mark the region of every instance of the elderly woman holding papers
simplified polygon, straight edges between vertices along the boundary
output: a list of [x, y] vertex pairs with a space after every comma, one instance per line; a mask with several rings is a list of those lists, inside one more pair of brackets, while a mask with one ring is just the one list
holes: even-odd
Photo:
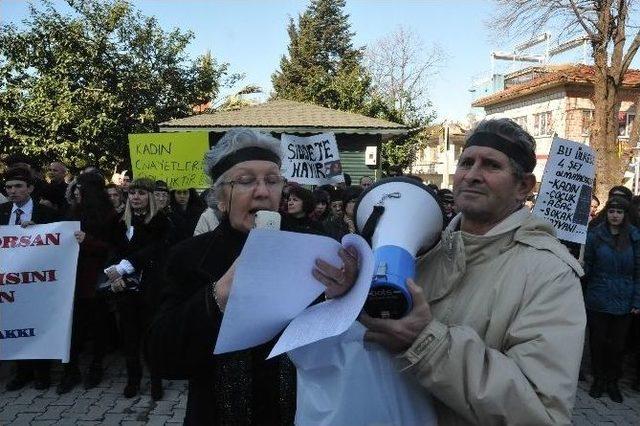
[[[280, 173], [281, 159], [280, 141], [271, 136], [247, 129], [230, 130], [205, 157], [206, 169], [211, 178], [223, 219], [216, 229], [180, 243], [170, 254], [166, 270], [165, 294], [157, 315], [149, 330], [146, 348], [149, 361], [167, 378], [189, 379], [189, 391], [185, 425], [235, 424], [292, 424], [295, 411], [295, 371], [285, 355], [265, 361], [273, 342], [250, 349], [223, 355], [212, 354], [231, 287], [237, 259], [254, 223], [256, 212], [261, 210], [278, 211], [284, 180]], [[358, 256], [350, 248], [339, 250], [343, 265], [333, 266], [318, 259], [313, 275], [326, 286], [325, 296], [334, 297], [344, 294], [354, 284], [358, 271]], [[281, 228], [288, 230], [286, 217]]]

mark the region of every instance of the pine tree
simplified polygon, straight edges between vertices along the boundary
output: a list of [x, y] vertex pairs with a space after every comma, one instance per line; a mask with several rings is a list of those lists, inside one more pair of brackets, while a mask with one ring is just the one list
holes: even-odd
[[280, 70], [271, 75], [275, 93], [274, 97], [298, 101], [309, 102], [331, 108], [355, 112], [365, 112], [368, 108], [368, 100], [372, 81], [362, 65], [363, 49], [354, 48], [352, 42], [353, 34], [350, 30], [347, 14], [343, 12], [345, 0], [312, 0], [306, 11], [298, 16], [297, 24], [291, 18], [288, 29], [290, 43], [288, 49], [288, 56], [283, 56], [280, 63]]

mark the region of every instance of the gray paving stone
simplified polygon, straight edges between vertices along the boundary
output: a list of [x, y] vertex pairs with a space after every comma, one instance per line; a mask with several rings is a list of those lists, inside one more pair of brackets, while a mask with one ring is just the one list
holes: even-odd
[[186, 414], [186, 409], [177, 408], [173, 408], [173, 415], [169, 422], [177, 422], [182, 423]]
[[56, 395], [58, 397], [53, 400], [52, 399], [51, 405], [60, 405], [69, 406], [75, 404], [77, 399], [79, 398], [79, 395], [75, 393], [66, 393], [68, 394], [58, 395], [60, 396]]
[[38, 413], [19, 413], [12, 422], [12, 425], [17, 426], [29, 426], [34, 418], [37, 414]]
[[150, 415], [148, 419], [147, 425], [150, 426], [164, 426], [170, 418], [170, 416], [168, 415]]
[[97, 402], [97, 399], [93, 398], [78, 398], [75, 403], [69, 409], [66, 413], [73, 414], [75, 413], [80, 414], [86, 414], [90, 409], [93, 404]]
[[79, 396], [81, 398], [91, 398], [100, 399], [104, 393], [104, 389], [100, 388], [92, 388], [94, 389], [86, 390], [82, 390]]
[[148, 409], [154, 405], [154, 403], [149, 395], [139, 395], [139, 396], [136, 401], [132, 406], [132, 408], [141, 409]]
[[95, 405], [90, 407], [89, 411], [87, 413], [79, 415], [78, 417], [80, 420], [93, 421], [99, 421], [103, 419], [106, 413], [111, 407], [109, 406], [101, 406]]
[[173, 408], [175, 404], [175, 402], [171, 401], [158, 401], [155, 407], [152, 411], [153, 414], [162, 415], [166, 414], [167, 415], [172, 415], [173, 413]]
[[178, 399], [178, 403], [175, 407], [177, 408], [186, 409], [187, 403], [187, 392], [186, 392], [182, 394], [181, 394]]
[[111, 426], [120, 425], [123, 420], [124, 420], [126, 416], [125, 414], [115, 413], [106, 413], [103, 420], [102, 424], [106, 426]]
[[24, 413], [28, 406], [24, 405], [12, 404], [14, 405], [7, 406], [0, 410], [0, 424], [7, 422], [13, 421], [19, 413]]
[[66, 426], [71, 424], [72, 420], [68, 419], [64, 419], [62, 418], [51, 424], [54, 426]]
[[70, 407], [63, 405], [49, 405], [45, 411], [41, 414], [37, 415], [37, 420], [59, 420], [63, 412]]
[[109, 409], [112, 408], [121, 397], [111, 394], [103, 394], [98, 400], [95, 404], [95, 406], [106, 407]]
[[161, 401], [178, 401], [180, 397], [185, 391], [186, 390], [180, 389], [165, 389], [164, 391], [164, 395]]
[[135, 398], [128, 399], [122, 398], [117, 400], [115, 404], [107, 411], [110, 413], [129, 413], [133, 412], [131, 408], [136, 402]]
[[[144, 377], [142, 383], [142, 394], [134, 398], [126, 399], [121, 394], [127, 379], [122, 358], [118, 355], [109, 355], [105, 361], [105, 376], [103, 382], [97, 387], [91, 390], [86, 390], [81, 386], [77, 386], [70, 393], [58, 396], [55, 392], [55, 385], [45, 391], [38, 391], [30, 387], [16, 392], [0, 392], [0, 426], [10, 426], [36, 424], [66, 426], [85, 425], [168, 425], [177, 426], [182, 424], [186, 410], [187, 392], [187, 381], [166, 380], [162, 383], [165, 390], [163, 400], [155, 402], [150, 399], [148, 376]], [[640, 425], [640, 394], [629, 388], [631, 381], [623, 382], [620, 387], [626, 400], [621, 404], [614, 403], [606, 396], [596, 400], [587, 395], [591, 382], [579, 382], [572, 422], [579, 426], [589, 426], [601, 424], [612, 425]], [[0, 364], [0, 390], [4, 387], [10, 376], [4, 362]], [[61, 368], [54, 369], [54, 379], [59, 378]], [[44, 410], [38, 413], [32, 412], [34, 408]], [[635, 370], [630, 369], [632, 375]]]
[[51, 403], [54, 399], [44, 398], [36, 398], [32, 403], [28, 405], [28, 408], [23, 412], [32, 412], [41, 413], [45, 412], [50, 405]]
[[34, 389], [25, 389], [21, 391], [19, 395], [14, 402], [16, 404], [32, 404], [35, 398], [40, 396], [42, 392]]

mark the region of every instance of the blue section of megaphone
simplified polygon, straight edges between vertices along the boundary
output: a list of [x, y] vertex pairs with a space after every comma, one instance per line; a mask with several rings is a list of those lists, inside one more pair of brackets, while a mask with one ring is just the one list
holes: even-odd
[[406, 250], [398, 246], [386, 245], [378, 248], [374, 250], [375, 268], [371, 288], [373, 292], [377, 288], [385, 288], [394, 291], [399, 291], [406, 301], [406, 310], [404, 314], [408, 313], [412, 307], [412, 298], [406, 284], [407, 278], [415, 278], [415, 259], [413, 255]]

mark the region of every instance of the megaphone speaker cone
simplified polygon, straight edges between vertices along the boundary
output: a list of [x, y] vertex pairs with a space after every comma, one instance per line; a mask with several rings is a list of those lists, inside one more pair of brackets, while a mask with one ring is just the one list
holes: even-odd
[[424, 185], [411, 179], [399, 177], [381, 180], [362, 193], [355, 206], [356, 227], [365, 239], [370, 243], [374, 253], [375, 269], [369, 296], [364, 309], [372, 317], [397, 319], [407, 314], [412, 309], [412, 298], [406, 286], [407, 278], [415, 278], [415, 257], [418, 252], [433, 247], [439, 238], [443, 227], [443, 214], [435, 194]]

